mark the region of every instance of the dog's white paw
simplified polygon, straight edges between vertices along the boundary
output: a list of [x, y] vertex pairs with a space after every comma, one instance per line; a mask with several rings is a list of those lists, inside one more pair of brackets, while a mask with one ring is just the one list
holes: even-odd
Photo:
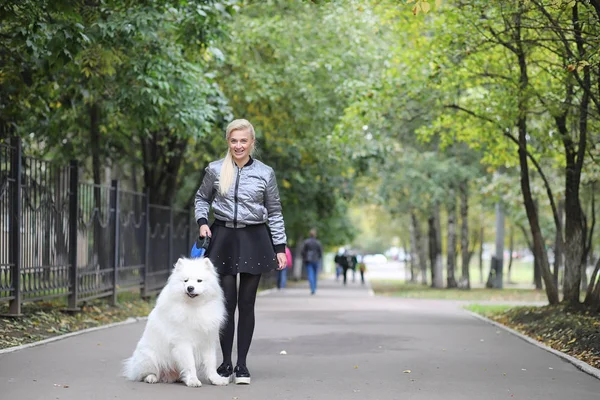
[[196, 377], [192, 377], [194, 378], [189, 378], [184, 381], [185, 385], [189, 387], [201, 387], [202, 385], [201, 381]]
[[144, 382], [148, 383], [153, 384], [158, 382], [158, 380], [157, 376], [153, 374], [149, 374], [149, 375], [145, 377]]
[[217, 375], [209, 377], [209, 381], [214, 385], [222, 386], [226, 385], [230, 382], [230, 378], [228, 377], [223, 377], [219, 375]]

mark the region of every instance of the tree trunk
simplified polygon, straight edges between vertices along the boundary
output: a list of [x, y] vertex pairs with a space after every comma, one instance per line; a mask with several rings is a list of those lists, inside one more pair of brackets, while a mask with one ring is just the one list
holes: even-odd
[[585, 299], [585, 304], [589, 306], [593, 306], [600, 307], [600, 279], [597, 278], [600, 272], [600, 256], [597, 261], [588, 286]]
[[538, 290], [542, 290], [543, 288], [541, 269], [540, 258], [539, 256], [534, 254], [534, 281], [535, 289]]
[[408, 279], [411, 283], [416, 281], [416, 276], [415, 272], [414, 263], [412, 259], [412, 251], [410, 242], [412, 242], [412, 226], [409, 225], [409, 233], [410, 231], [409, 243], [406, 242], [406, 238], [403, 234], [402, 244], [404, 251], [404, 260], [398, 260], [404, 262], [405, 276], [406, 281], [406, 274], [409, 274]]
[[462, 181], [459, 187], [460, 197], [460, 208], [461, 230], [461, 261], [462, 287], [470, 289], [470, 275], [469, 266], [472, 253], [469, 250], [469, 236], [468, 213], [468, 181]]
[[509, 229], [509, 263], [507, 269], [507, 283], [511, 284], [511, 276], [513, 260], [514, 244], [514, 230], [512, 224]]
[[425, 249], [423, 245], [422, 235], [416, 215], [414, 212], [411, 212], [411, 219], [414, 232], [415, 244], [415, 254], [417, 255], [418, 263], [420, 267], [421, 271], [421, 279], [423, 285], [427, 285], [427, 266], [426, 262]]
[[517, 122], [518, 130], [520, 177], [521, 189], [528, 219], [530, 225], [535, 253], [542, 257], [539, 261], [543, 279], [546, 285], [546, 293], [550, 304], [557, 304], [559, 301], [558, 290], [554, 284], [548, 261], [547, 254], [544, 247], [544, 239], [539, 224], [538, 216], [531, 191], [530, 185], [527, 154], [527, 104], [528, 76], [526, 58], [525, 52], [522, 48], [521, 37], [521, 16], [518, 12], [515, 16], [515, 37], [518, 43], [518, 47], [515, 53], [517, 55], [520, 74], [519, 84], [518, 107], [518, 117]]
[[434, 208], [433, 213], [428, 219], [429, 256], [431, 265], [432, 288], [443, 288], [443, 267], [441, 257], [441, 245], [438, 239], [440, 235], [439, 230], [439, 207], [437, 204]]
[[103, 212], [110, 213], [108, 205], [103, 211], [101, 186], [103, 182], [101, 174], [102, 166], [102, 148], [100, 144], [100, 107], [97, 103], [93, 103], [89, 106], [90, 130], [90, 144], [92, 155], [92, 174], [94, 185], [93, 191], [94, 199], [94, 206], [97, 211], [93, 222], [94, 232], [93, 236], [94, 252], [97, 256], [97, 262], [96, 269], [108, 268], [110, 256], [109, 251], [110, 246], [104, 244], [109, 242], [108, 237], [108, 229], [104, 229], [100, 224]]
[[483, 223], [480, 228], [479, 252], [479, 269], [480, 283], [484, 283], [483, 270], [483, 254], [484, 248], [483, 250], [484, 234], [484, 230]]
[[501, 202], [496, 202], [496, 238], [495, 242], [496, 264], [496, 275], [493, 284], [494, 288], [503, 288], [503, 273], [504, 253], [505, 231], [505, 218], [504, 207]]
[[457, 241], [456, 222], [456, 198], [454, 190], [450, 190], [449, 197], [448, 214], [447, 251], [447, 288], [455, 288], [458, 286], [455, 278]]
[[[410, 247], [409, 251], [410, 257], [410, 267], [411, 275], [410, 282], [417, 282], [417, 270], [419, 258], [418, 249], [418, 243], [416, 235], [416, 231], [415, 222], [413, 219], [413, 214], [414, 213], [410, 212], [409, 235]], [[407, 266], [405, 262], [405, 269]]]
[[177, 186], [179, 170], [182, 164], [187, 146], [187, 142], [178, 138], [174, 135], [170, 135], [169, 130], [166, 128], [162, 130], [151, 132], [148, 137], [141, 137], [142, 151], [144, 166], [144, 181], [145, 185], [150, 191], [150, 200], [151, 204], [164, 205], [168, 206], [172, 205]]
[[[553, 281], [557, 288], [559, 288], [559, 274], [561, 266], [563, 263], [563, 249], [561, 233], [559, 229], [557, 229], [555, 239], [555, 257], [554, 262]], [[564, 210], [564, 201], [559, 199], [558, 204], [558, 215], [562, 225], [563, 222]]]
[[[576, 147], [570, 135], [563, 136], [563, 143], [565, 150], [566, 161], [565, 174], [565, 271], [563, 294], [563, 300], [570, 304], [579, 304], [581, 278], [581, 274], [586, 236], [583, 225], [584, 218], [579, 196], [581, 174], [587, 141], [587, 126], [589, 99], [589, 91], [591, 83], [591, 79], [589, 66], [584, 66], [583, 91], [579, 109], [579, 141]], [[572, 6], [574, 35], [580, 59], [585, 59], [586, 54], [581, 33], [581, 24], [579, 20], [577, 2]]]

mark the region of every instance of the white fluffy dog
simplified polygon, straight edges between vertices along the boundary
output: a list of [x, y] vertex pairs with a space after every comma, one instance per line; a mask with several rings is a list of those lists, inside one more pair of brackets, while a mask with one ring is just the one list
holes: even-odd
[[149, 315], [146, 327], [132, 357], [124, 361], [124, 376], [131, 381], [143, 381], [149, 383], [182, 381], [186, 386], [197, 387], [202, 385], [198, 377], [197, 372], [202, 364], [205, 375], [212, 384], [225, 385], [229, 383], [229, 378], [219, 376], [216, 371], [219, 331], [226, 317], [223, 294], [213, 265], [208, 258], [199, 258], [195, 259], [181, 258], [175, 265], [166, 285], [159, 295], [155, 306]]

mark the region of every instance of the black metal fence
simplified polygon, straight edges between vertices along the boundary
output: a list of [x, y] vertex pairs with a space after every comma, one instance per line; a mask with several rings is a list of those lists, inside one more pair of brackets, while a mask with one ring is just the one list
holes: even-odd
[[143, 297], [158, 292], [165, 284], [172, 266], [178, 257], [187, 255], [197, 229], [192, 217], [191, 211], [149, 204], [149, 192], [141, 193], [120, 189], [118, 181], [112, 181], [111, 186], [79, 182], [79, 168], [76, 162], [63, 166], [23, 155], [20, 140], [12, 139], [10, 143], [0, 143], [0, 302], [9, 302], [9, 314], [20, 315], [22, 302], [63, 297], [68, 297], [68, 308], [76, 309], [81, 302], [102, 297], [110, 298], [114, 304], [120, 291], [139, 289]]

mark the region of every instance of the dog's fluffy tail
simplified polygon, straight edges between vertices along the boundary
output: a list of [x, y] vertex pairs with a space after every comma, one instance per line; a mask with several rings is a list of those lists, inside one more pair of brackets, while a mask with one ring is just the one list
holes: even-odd
[[123, 361], [122, 366], [122, 376], [131, 381], [143, 381], [147, 376], [152, 374], [159, 378], [161, 369], [153, 359], [143, 352], [139, 352], [136, 350], [133, 355], [133, 356]]
[[133, 381], [139, 381], [140, 379], [135, 372], [134, 366], [133, 361], [134, 363], [134, 358], [133, 356], [123, 361], [122, 364], [121, 375], [127, 379]]

